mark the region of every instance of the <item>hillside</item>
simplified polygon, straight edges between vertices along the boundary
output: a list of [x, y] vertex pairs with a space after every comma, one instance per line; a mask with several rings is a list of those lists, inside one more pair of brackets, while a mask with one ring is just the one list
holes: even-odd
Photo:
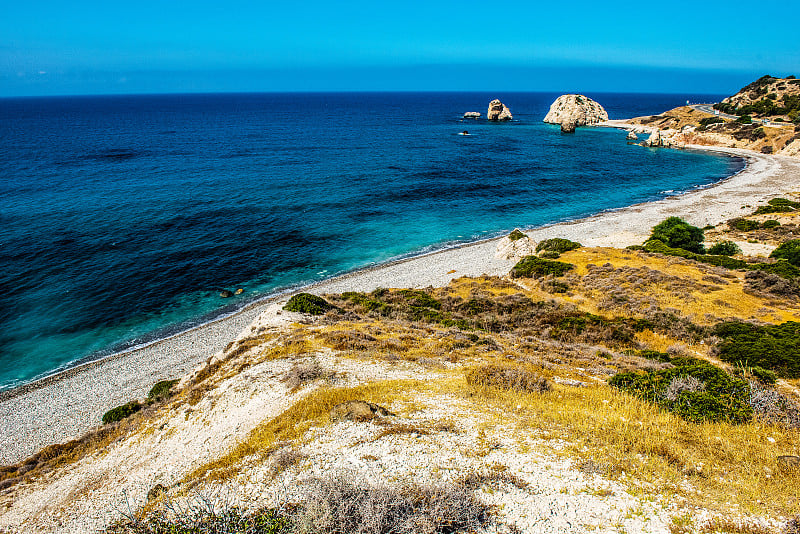
[[[235, 532], [717, 532], [780, 533], [800, 512], [800, 348], [796, 330], [800, 317], [799, 259], [789, 254], [789, 263], [767, 256], [797, 233], [800, 202], [790, 198], [773, 200], [748, 215], [703, 231], [676, 221], [654, 228], [653, 240], [632, 248], [586, 247], [562, 238], [543, 241], [505, 277], [462, 277], [441, 288], [379, 290], [299, 297], [268, 309], [226, 349], [177, 383], [161, 384], [150, 397], [82, 439], [45, 450], [30, 459], [1, 470], [0, 531], [88, 532], [110, 528], [115, 532], [161, 532], [181, 521], [264, 526]], [[515, 230], [498, 249], [532, 250], [527, 234]], [[718, 255], [712, 246], [727, 241], [730, 255]]]
[[656, 131], [663, 146], [682, 147], [686, 145], [719, 146], [733, 148], [742, 148], [763, 153], [800, 157], [800, 81], [793, 78], [776, 78], [765, 76], [713, 106], [721, 114], [717, 115], [692, 106], [681, 106], [658, 115], [639, 117], [623, 122], [633, 126], [634, 132], [650, 134]]

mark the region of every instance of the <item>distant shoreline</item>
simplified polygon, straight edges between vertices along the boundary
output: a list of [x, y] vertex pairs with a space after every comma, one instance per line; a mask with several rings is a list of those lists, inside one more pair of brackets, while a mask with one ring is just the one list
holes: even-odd
[[[513, 261], [494, 259], [495, 244], [499, 238], [488, 238], [355, 271], [256, 301], [235, 312], [143, 346], [110, 355], [0, 393], [0, 419], [10, 431], [0, 438], [0, 464], [16, 462], [48, 444], [67, 440], [94, 428], [106, 409], [145, 395], [152, 384], [166, 378], [178, 378], [221, 350], [234, 339], [269, 305], [301, 290], [317, 293], [336, 293], [349, 290], [366, 291], [380, 287], [411, 287], [440, 286], [459, 276], [504, 275], [513, 265]], [[633, 205], [576, 220], [553, 224], [527, 231], [534, 240], [557, 236], [571, 238], [589, 246], [624, 246], [641, 242], [653, 225], [670, 215], [679, 215], [697, 225], [715, 224], [742, 213], [741, 205], [762, 201], [765, 196], [783, 191], [793, 183], [786, 168], [793, 165], [800, 173], [800, 161], [719, 147], [692, 146], [687, 148], [721, 153], [744, 158], [747, 163], [742, 170], [707, 187], [656, 201]]]

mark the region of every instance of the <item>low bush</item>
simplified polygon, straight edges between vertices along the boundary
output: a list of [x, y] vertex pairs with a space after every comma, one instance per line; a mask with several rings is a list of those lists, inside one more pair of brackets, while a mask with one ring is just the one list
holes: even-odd
[[790, 240], [783, 243], [770, 254], [770, 258], [784, 259], [794, 266], [800, 267], [800, 239], [793, 239], [795, 240]]
[[781, 213], [796, 211], [800, 206], [800, 202], [792, 201], [788, 199], [779, 197], [769, 200], [766, 206], [759, 206], [754, 214]]
[[466, 373], [466, 380], [469, 385], [477, 387], [494, 387], [519, 391], [541, 393], [549, 390], [550, 386], [545, 378], [518, 365], [507, 365], [491, 364], [470, 369]]
[[513, 278], [535, 278], [550, 275], [557, 277], [562, 276], [568, 271], [574, 268], [574, 265], [568, 263], [548, 260], [534, 256], [526, 256], [513, 267], [509, 275]]
[[149, 401], [159, 401], [168, 399], [171, 395], [171, 388], [180, 381], [176, 379], [171, 380], [165, 380], [157, 382], [150, 390], [147, 397]]
[[718, 243], [717, 243], [708, 249], [708, 254], [712, 255], [716, 255], [731, 256], [742, 253], [741, 249], [735, 242], [731, 241], [723, 241]]
[[397, 488], [356, 484], [353, 476], [341, 475], [325, 479], [315, 479], [308, 482], [306, 495], [291, 519], [295, 531], [317, 534], [357, 533], [362, 534], [445, 534], [481, 531], [491, 523], [490, 508], [475, 497], [473, 489], [466, 484], [450, 483], [443, 485], [425, 485], [411, 484]]
[[775, 263], [770, 264], [768, 263], [763, 263], [753, 264], [751, 268], [769, 273], [774, 274], [788, 280], [793, 280], [800, 277], [800, 268], [793, 265], [784, 259], [780, 259]]
[[304, 313], [314, 315], [320, 315], [325, 313], [334, 307], [320, 296], [307, 293], [301, 293], [292, 296], [283, 308], [284, 310], [292, 312]]
[[699, 124], [704, 127], [713, 124], [720, 123], [724, 123], [724, 121], [721, 117], [715, 116], [713, 117], [708, 117], [704, 118], [699, 121]]
[[776, 220], [766, 220], [761, 226], [765, 229], [773, 229], [778, 227], [782, 225]]
[[548, 259], [556, 259], [560, 258], [561, 254], [555, 251], [551, 251], [547, 250], [549, 251], [543, 251], [539, 253], [539, 257], [541, 258]]
[[757, 366], [774, 371], [781, 377], [790, 378], [800, 378], [800, 323], [791, 321], [776, 325], [756, 325], [748, 323], [730, 321], [718, 324], [714, 329], [714, 334], [722, 339], [716, 349], [719, 359], [743, 367]]
[[777, 380], [777, 376], [775, 372], [758, 366], [754, 366], [748, 370], [754, 377], [760, 381], [765, 384], [775, 384]]
[[703, 230], [697, 227], [691, 225], [679, 218], [673, 216], [661, 222], [652, 229], [650, 240], [658, 240], [672, 248], [678, 248], [697, 253], [702, 253], [704, 237]]
[[551, 251], [561, 253], [567, 252], [581, 247], [581, 243], [574, 242], [567, 239], [559, 238], [550, 238], [552, 239], [547, 239], [540, 242], [535, 249], [537, 253], [541, 251]]
[[738, 379], [706, 361], [693, 358], [673, 358], [671, 362], [673, 367], [645, 372], [633, 372], [619, 373], [608, 380], [610, 385], [676, 414], [689, 421], [696, 423], [726, 421], [732, 423], [742, 423], [750, 420], [753, 413], [749, 403], [750, 395], [750, 385], [744, 380]]
[[749, 115], [742, 115], [736, 119], [736, 123], [737, 122], [741, 124], [751, 124], [752, 122], [752, 117]]
[[130, 517], [109, 527], [105, 532], [109, 534], [238, 534], [280, 534], [292, 532], [290, 519], [275, 509], [263, 509], [253, 512], [245, 512], [237, 508], [215, 509], [210, 500], [203, 499], [198, 504], [185, 509], [169, 504], [166, 510], [160, 510], [144, 518]]
[[696, 254], [680, 248], [672, 248], [657, 240], [650, 240], [644, 243], [644, 251], [652, 253], [658, 253], [670, 256], [675, 256], [693, 260], [730, 269], [743, 269], [748, 268], [748, 264], [744, 261], [720, 255], [716, 255]]
[[113, 408], [105, 413], [102, 417], [103, 424], [108, 424], [120, 421], [139, 411], [143, 407], [139, 402], [134, 400], [120, 406]]
[[518, 229], [515, 229], [507, 236], [511, 242], [526, 238], [528, 236], [522, 232]]
[[731, 229], [746, 232], [754, 230], [759, 229], [761, 225], [758, 221], [751, 220], [742, 218], [736, 218], [728, 221], [728, 225]]

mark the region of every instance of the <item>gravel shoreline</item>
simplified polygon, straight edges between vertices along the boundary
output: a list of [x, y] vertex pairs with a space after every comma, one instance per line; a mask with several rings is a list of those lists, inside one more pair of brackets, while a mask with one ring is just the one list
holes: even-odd
[[[0, 436], [0, 464], [13, 463], [30, 455], [48, 444], [63, 442], [78, 436], [95, 427], [106, 410], [135, 398], [144, 397], [152, 384], [163, 379], [180, 377], [225, 347], [273, 301], [288, 298], [288, 294], [253, 304], [236, 313], [137, 349], [109, 356], [0, 394], [0, 420], [5, 431]], [[635, 205], [586, 218], [535, 229], [528, 232], [535, 241], [556, 236], [576, 240], [588, 246], [624, 246], [641, 243], [648, 234], [651, 227], [670, 215], [678, 215], [698, 226], [713, 224], [752, 212], [751, 206], [784, 192], [794, 190], [800, 182], [800, 160], [781, 156], [768, 156], [742, 150], [699, 146], [689, 148], [719, 152], [747, 158], [748, 164], [741, 172], [710, 187], [653, 202]], [[304, 290], [316, 293], [336, 293], [344, 291], [367, 291], [380, 287], [414, 287], [441, 286], [459, 276], [504, 275], [513, 265], [513, 261], [497, 259], [493, 256], [498, 239], [491, 239], [358, 271], [312, 285]]]

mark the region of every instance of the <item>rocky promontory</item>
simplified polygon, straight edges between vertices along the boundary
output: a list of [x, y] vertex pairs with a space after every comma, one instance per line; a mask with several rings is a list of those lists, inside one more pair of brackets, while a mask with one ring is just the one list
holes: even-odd
[[488, 108], [487, 115], [488, 120], [493, 121], [503, 121], [510, 120], [513, 118], [511, 113], [507, 106], [498, 99], [493, 99], [490, 103]]
[[560, 124], [563, 132], [573, 132], [576, 127], [595, 124], [608, 120], [608, 114], [604, 108], [597, 102], [583, 95], [571, 94], [567, 94], [561, 96], [553, 102], [548, 113], [544, 119], [544, 122], [552, 124]]

